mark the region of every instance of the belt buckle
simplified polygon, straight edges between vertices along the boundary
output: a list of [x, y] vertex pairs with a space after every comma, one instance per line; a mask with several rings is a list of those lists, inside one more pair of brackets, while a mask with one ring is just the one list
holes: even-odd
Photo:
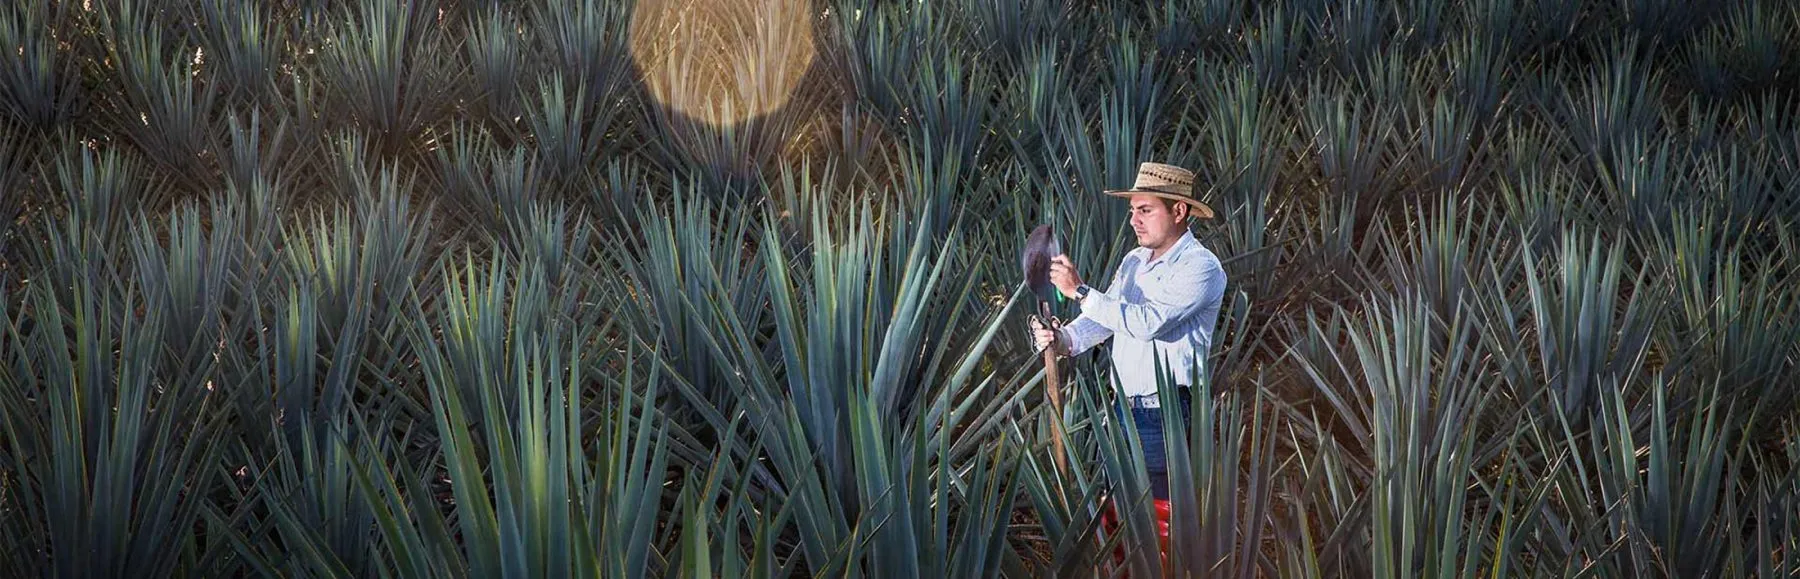
[[1160, 401], [1157, 394], [1149, 394], [1147, 395], [1133, 395], [1129, 397], [1131, 407], [1142, 409], [1156, 409], [1160, 408]]

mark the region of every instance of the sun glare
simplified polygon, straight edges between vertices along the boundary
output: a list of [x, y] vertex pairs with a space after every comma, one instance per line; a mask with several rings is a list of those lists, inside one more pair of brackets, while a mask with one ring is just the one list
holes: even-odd
[[815, 57], [810, 8], [808, 0], [641, 0], [634, 9], [630, 44], [633, 60], [646, 82], [650, 94], [662, 104], [695, 119], [719, 126], [734, 124], [775, 111], [787, 103]]

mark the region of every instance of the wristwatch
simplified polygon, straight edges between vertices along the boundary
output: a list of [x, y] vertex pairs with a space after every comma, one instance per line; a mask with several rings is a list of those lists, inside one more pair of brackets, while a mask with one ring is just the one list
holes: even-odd
[[1075, 290], [1076, 294], [1076, 301], [1085, 301], [1089, 294], [1091, 289], [1087, 284], [1082, 284]]

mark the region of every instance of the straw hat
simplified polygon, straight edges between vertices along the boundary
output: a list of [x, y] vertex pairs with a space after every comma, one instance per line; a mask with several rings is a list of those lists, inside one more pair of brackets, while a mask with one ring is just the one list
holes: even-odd
[[1133, 188], [1125, 190], [1106, 190], [1105, 194], [1120, 197], [1130, 197], [1136, 195], [1149, 195], [1186, 203], [1192, 206], [1191, 215], [1201, 219], [1212, 219], [1216, 215], [1210, 207], [1196, 199], [1193, 192], [1194, 173], [1180, 167], [1158, 163], [1146, 162], [1141, 164]]

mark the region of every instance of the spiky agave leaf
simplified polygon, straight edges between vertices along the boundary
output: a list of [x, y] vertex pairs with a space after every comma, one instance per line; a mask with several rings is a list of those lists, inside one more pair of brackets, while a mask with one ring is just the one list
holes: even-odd
[[1686, 68], [1700, 91], [1713, 97], [1728, 97], [1738, 92], [1744, 81], [1735, 70], [1734, 55], [1734, 39], [1731, 34], [1732, 27], [1724, 23], [1716, 23], [1697, 34], [1689, 41], [1686, 52]]
[[[408, 362], [404, 302], [413, 291], [430, 292], [437, 286], [425, 273], [423, 252], [429, 239], [420, 224], [430, 218], [430, 210], [416, 212], [394, 196], [394, 181], [388, 176], [381, 200], [366, 201], [356, 213], [343, 207], [329, 216], [316, 215], [312, 222], [283, 227], [281, 239], [283, 263], [272, 276], [266, 302], [271, 309], [269, 330], [280, 334], [283, 351], [274, 369], [280, 408], [286, 414], [316, 416], [315, 425], [339, 414], [365, 381], [380, 396], [394, 395], [378, 377], [392, 377]], [[328, 352], [332, 364], [323, 368], [314, 359]]]
[[[352, 292], [347, 310], [336, 310], [321, 293], [330, 287], [303, 270], [306, 258], [325, 256], [324, 269], [357, 270], [356, 255], [323, 247], [303, 233], [287, 232], [283, 250], [312, 254], [269, 267], [246, 263], [237, 287], [250, 295], [239, 296], [232, 321], [249, 326], [252, 343], [224, 342], [219, 385], [231, 393], [239, 421], [238, 442], [220, 469], [244, 489], [236, 502], [222, 502], [208, 512], [209, 536], [229, 547], [247, 567], [267, 574], [309, 573], [327, 576], [357, 576], [375, 573], [386, 556], [373, 536], [375, 509], [358, 494], [358, 464], [391, 451], [385, 430], [356, 429], [363, 413], [397, 422], [412, 409], [393, 403], [393, 391], [411, 378], [396, 371], [394, 362], [407, 354], [390, 348], [397, 338], [391, 322], [372, 325], [370, 319], [392, 319], [372, 312], [367, 292]], [[319, 221], [320, 238], [354, 240], [349, 217], [341, 214], [335, 222], [341, 230]], [[240, 230], [229, 235], [253, 241], [244, 248], [269, 260], [274, 234], [261, 235], [267, 245], [256, 244], [257, 235]], [[359, 382], [370, 382], [368, 402], [355, 405]], [[260, 221], [253, 208], [244, 229], [254, 229]], [[351, 272], [346, 283], [373, 285]], [[338, 317], [328, 322], [322, 316], [335, 310]]]
[[1577, 0], [1535, 0], [1524, 2], [1524, 22], [1513, 28], [1517, 35], [1513, 38], [1521, 49], [1531, 51], [1547, 51], [1578, 38], [1585, 30], [1584, 25], [1592, 25], [1595, 17], [1584, 12], [1582, 3]]
[[1011, 154], [1015, 163], [1032, 162], [1044, 154], [1043, 148], [1049, 146], [1047, 140], [1055, 136], [1053, 129], [1056, 115], [1067, 106], [1067, 102], [1075, 98], [1068, 74], [1058, 63], [1059, 54], [1051, 46], [1039, 46], [1033, 48], [1020, 66], [1013, 82], [1006, 83], [1010, 106], [1001, 108], [1001, 112], [1010, 114], [1012, 122], [1003, 127], [1011, 145]]
[[584, 278], [593, 274], [589, 266], [589, 254], [593, 245], [593, 228], [587, 224], [584, 213], [571, 214], [570, 208], [561, 203], [531, 203], [526, 214], [508, 222], [503, 244], [512, 254], [514, 263], [534, 263], [548, 274], [551, 287], [561, 287], [576, 280], [571, 278]]
[[1181, 4], [1173, 3], [1165, 4], [1161, 10], [1150, 14], [1159, 53], [1177, 58], [1196, 53], [1209, 56], [1228, 51], [1231, 44], [1244, 32], [1248, 19], [1246, 4], [1235, 0], [1206, 0], [1202, 2]]
[[1450, 320], [1465, 307], [1464, 302], [1476, 299], [1474, 286], [1480, 274], [1474, 248], [1504, 248], [1489, 236], [1494, 228], [1470, 206], [1461, 205], [1454, 196], [1445, 195], [1432, 206], [1428, 215], [1425, 207], [1419, 207], [1401, 232], [1382, 230], [1377, 240], [1385, 248], [1387, 277], [1391, 287], [1403, 289], [1427, 303], [1435, 315]]
[[[859, 3], [839, 2], [832, 9], [832, 22], [837, 25], [832, 38], [841, 44], [835, 57], [843, 66], [858, 100], [865, 103], [883, 118], [891, 121], [902, 118], [913, 101], [908, 82], [921, 72], [930, 73], [933, 69], [919, 65], [921, 60], [942, 49], [933, 45], [948, 36], [951, 19], [940, 15], [947, 6], [927, 3], [915, 6], [885, 5], [866, 7]], [[988, 11], [976, 8], [974, 28], [979, 30], [989, 29], [981, 19]]]
[[1393, 35], [1392, 30], [1397, 24], [1397, 6], [1376, 2], [1355, 0], [1332, 4], [1323, 4], [1324, 10], [1313, 23], [1317, 37], [1323, 43], [1321, 55], [1340, 71], [1348, 72], [1362, 65], [1365, 60], [1382, 54], [1381, 49]]
[[[1754, 472], [1770, 474], [1757, 477], [1754, 488], [1745, 500], [1754, 505], [1752, 512], [1757, 523], [1753, 538], [1745, 539], [1746, 547], [1737, 553], [1750, 561], [1734, 568], [1747, 569], [1754, 567], [1758, 576], [1772, 577], [1800, 575], [1800, 559], [1794, 556], [1800, 546], [1800, 517], [1793, 514], [1800, 511], [1800, 429], [1791, 424], [1782, 429], [1782, 441], [1778, 452], [1751, 454], [1750, 469]], [[1786, 475], [1778, 475], [1785, 466]]]
[[1427, 48], [1437, 46], [1444, 38], [1451, 23], [1451, 17], [1448, 6], [1444, 3], [1427, 0], [1413, 0], [1404, 3], [1398, 16], [1400, 23], [1395, 35], [1404, 37], [1405, 46], [1412, 49]]
[[[1501, 170], [1511, 173], [1498, 176], [1499, 202], [1510, 225], [1534, 251], [1550, 252], [1560, 241], [1564, 229], [1572, 225], [1590, 223], [1600, 218], [1594, 212], [1601, 208], [1591, 200], [1597, 187], [1584, 182], [1574, 171], [1547, 155], [1507, 161], [1513, 168]], [[1518, 151], [1543, 142], [1546, 132], [1509, 125], [1506, 130], [1509, 151]]]
[[1441, 94], [1429, 104], [1418, 103], [1413, 110], [1419, 119], [1410, 123], [1420, 126], [1418, 147], [1423, 151], [1418, 160], [1428, 174], [1423, 179], [1424, 192], [1457, 194], [1472, 184], [1469, 179], [1472, 166], [1477, 164], [1476, 119], [1468, 109], [1456, 104]]
[[991, 89], [995, 82], [989, 67], [980, 62], [968, 62], [958, 55], [933, 52], [923, 56], [910, 75], [913, 80], [905, 84], [906, 111], [901, 129], [908, 135], [912, 148], [937, 149], [967, 168], [956, 175], [960, 178], [968, 178], [987, 153], [985, 126], [993, 112]]
[[371, 139], [367, 130], [347, 129], [325, 136], [326, 143], [324, 147], [326, 156], [322, 170], [328, 174], [323, 179], [338, 206], [355, 202], [366, 192], [374, 189], [378, 172], [392, 167], [391, 163], [382, 161], [371, 148]]
[[1755, 239], [1770, 221], [1783, 219], [1788, 216], [1781, 212], [1784, 204], [1782, 186], [1774, 172], [1763, 169], [1775, 165], [1775, 154], [1769, 147], [1746, 145], [1734, 140], [1712, 153], [1699, 158], [1690, 168], [1687, 182], [1707, 193], [1690, 212], [1705, 211], [1718, 217], [1718, 230], [1730, 240]]
[[[1093, 373], [1081, 373], [1084, 378], [1067, 380], [1063, 386], [1071, 395], [1065, 402], [1065, 417], [1047, 416], [1071, 425], [1086, 423], [1082, 429], [1068, 429], [1069, 472], [1058, 472], [1052, 457], [1030, 452], [1021, 466], [1020, 487], [1030, 502], [1032, 522], [1013, 531], [1032, 533], [1028, 538], [1041, 546], [1022, 551], [1012, 574], [1019, 576], [1047, 575], [1067, 576], [1099, 570], [1110, 572], [1126, 569], [1134, 575], [1153, 576], [1154, 558], [1143, 553], [1157, 542], [1142, 440], [1123, 414], [1126, 410], [1119, 398], [1087, 394], [1101, 390], [1091, 385], [1100, 382]], [[1048, 429], [1009, 420], [1004, 435], [1014, 444], [1036, 447], [1048, 447]], [[1041, 369], [1025, 387], [1040, 387]], [[1047, 549], [1049, 557], [1040, 556]]]
[[[1306, 416], [1311, 430], [1290, 429], [1286, 438], [1297, 450], [1290, 462], [1294, 467], [1294, 475], [1283, 478], [1283, 503], [1288, 512], [1277, 527], [1285, 544], [1297, 546], [1286, 550], [1279, 562], [1285, 574], [1311, 577], [1368, 574], [1372, 568], [1373, 549], [1361, 531], [1368, 516], [1370, 494], [1359, 494], [1358, 481], [1366, 479], [1366, 469], [1351, 463], [1359, 453], [1329, 437], [1316, 436], [1312, 433], [1324, 432], [1336, 422], [1316, 412]], [[1313, 436], [1318, 439], [1310, 445], [1303, 446], [1300, 436]]]
[[998, 213], [1001, 206], [998, 181], [974, 178], [979, 161], [968, 157], [968, 152], [957, 152], [955, 145], [940, 145], [928, 134], [904, 148], [897, 166], [890, 169], [890, 174], [901, 181], [892, 190], [900, 211], [915, 215], [931, 208], [928, 222], [934, 225], [933, 237], [943, 237], [955, 222], [955, 214], [959, 209], [963, 212], [977, 215]]
[[[20, 216], [33, 196], [25, 177], [28, 173], [26, 169], [35, 165], [36, 153], [27, 153], [21, 145], [24, 140], [15, 134], [0, 135], [0, 262], [10, 261], [14, 230]], [[0, 281], [0, 286], [7, 285], [5, 281]]]
[[[998, 571], [1005, 547], [1001, 540], [1009, 523], [1014, 497], [1012, 478], [1021, 460], [1016, 456], [1008, 459], [1005, 444], [990, 445], [994, 450], [989, 457], [975, 456], [968, 464], [953, 462], [949, 453], [953, 424], [927, 422], [929, 413], [915, 413], [913, 422], [899, 428], [884, 414], [882, 401], [869, 395], [880, 391], [852, 389], [848, 410], [849, 440], [854, 447], [855, 481], [862, 500], [857, 533], [870, 535], [860, 556], [853, 555], [848, 569], [883, 577], [954, 576], [989, 576]], [[961, 515], [952, 523], [952, 511]]]
[[1400, 48], [1384, 48], [1357, 62], [1341, 75], [1349, 85], [1345, 93], [1365, 97], [1376, 103], [1402, 103], [1420, 98], [1421, 94], [1430, 94], [1438, 80], [1434, 65], [1428, 54], [1422, 58], [1411, 54]]
[[938, 227], [934, 235], [943, 236], [957, 208], [965, 208], [981, 215], [998, 204], [992, 181], [981, 179], [978, 172], [994, 149], [985, 128], [995, 114], [991, 89], [994, 81], [988, 66], [963, 61], [962, 57], [929, 50], [916, 64], [917, 68], [907, 73], [913, 81], [902, 84], [898, 91], [904, 101], [904, 112], [888, 124], [906, 138], [904, 147], [898, 155], [898, 166], [888, 168], [888, 174], [897, 175], [901, 188], [896, 190], [901, 210], [914, 215], [927, 206], [935, 209], [929, 220]]
[[1632, 29], [1640, 36], [1662, 45], [1679, 45], [1716, 10], [1716, 5], [1691, 3], [1668, 0], [1628, 0], [1621, 3], [1623, 10], [1623, 25]]
[[1481, 29], [1466, 37], [1450, 42], [1444, 49], [1445, 60], [1451, 64], [1450, 96], [1469, 111], [1478, 134], [1491, 134], [1482, 129], [1496, 118], [1513, 81], [1512, 67], [1506, 59], [1513, 49], [1502, 36], [1497, 37], [1490, 29]]
[[[1153, 142], [1166, 122], [1164, 110], [1178, 110], [1184, 94], [1170, 90], [1167, 73], [1162, 69], [1174, 67], [1153, 49], [1147, 49], [1128, 31], [1123, 31], [1118, 40], [1109, 47], [1104, 61], [1111, 65], [1104, 70], [1105, 83], [1101, 98], [1103, 136], [1109, 151], [1133, 152], [1146, 159], [1149, 154], [1147, 142]], [[1129, 169], [1135, 174], [1136, 166], [1134, 162]]]
[[629, 157], [610, 159], [603, 167], [593, 167], [585, 180], [590, 183], [587, 199], [597, 214], [603, 217], [609, 231], [627, 230], [636, 224], [634, 213], [649, 197], [645, 192], [666, 184], [654, 181], [646, 168]]
[[[1553, 455], [1513, 456], [1524, 440], [1507, 405], [1495, 404], [1503, 394], [1486, 363], [1502, 344], [1481, 337], [1479, 310], [1462, 306], [1440, 318], [1423, 295], [1405, 293], [1372, 297], [1364, 314], [1368, 327], [1348, 330], [1349, 350], [1320, 361], [1300, 360], [1333, 400], [1357, 400], [1337, 408], [1359, 411], [1325, 420], [1316, 414], [1310, 417], [1315, 461], [1302, 462], [1301, 497], [1319, 503], [1317, 523], [1302, 516], [1283, 532], [1308, 547], [1284, 562], [1290, 573], [1319, 574], [1328, 568], [1384, 573], [1424, 572], [1437, 577], [1500, 573], [1519, 562], [1525, 547], [1517, 537], [1530, 534], [1545, 491], [1525, 468], [1554, 462]], [[1353, 441], [1369, 446], [1368, 471], [1348, 463], [1362, 460], [1335, 442], [1332, 423], [1351, 420]], [[1362, 377], [1371, 392], [1345, 396], [1326, 375]], [[1366, 539], [1372, 552], [1366, 556], [1356, 551]]]
[[[1422, 559], [1426, 572], [1441, 576], [1466, 574], [1475, 569], [1485, 542], [1505, 533], [1471, 526], [1464, 520], [1469, 491], [1465, 479], [1476, 466], [1477, 421], [1471, 419], [1496, 391], [1477, 377], [1483, 372], [1470, 324], [1459, 309], [1448, 321], [1434, 317], [1423, 300], [1403, 295], [1384, 313], [1371, 316], [1374, 323], [1368, 334], [1352, 333], [1360, 366], [1373, 391], [1372, 421], [1374, 478], [1371, 482], [1371, 535], [1374, 545], [1374, 573], [1386, 576], [1413, 567]], [[1433, 443], [1434, 433], [1456, 433], [1446, 441]]]
[[157, 366], [156, 375], [173, 383], [200, 383], [225, 346], [221, 342], [241, 328], [229, 327], [238, 320], [227, 320], [228, 306], [236, 304], [237, 280], [245, 258], [241, 224], [244, 219], [238, 204], [216, 206], [205, 217], [197, 206], [191, 204], [177, 210], [168, 221], [166, 229], [153, 222], [139, 222], [131, 237], [130, 250], [137, 287], [145, 288], [144, 308], [162, 310], [165, 329], [164, 355]]
[[[746, 458], [761, 455], [760, 448], [751, 444], [744, 453], [721, 452], [702, 468], [699, 464], [684, 477], [675, 515], [680, 517], [680, 546], [665, 572], [688, 576], [702, 576], [710, 573], [726, 577], [747, 577], [768, 578], [792, 576], [803, 558], [782, 540], [781, 532], [793, 523], [796, 502], [771, 493], [759, 492], [755, 464]], [[730, 431], [736, 432], [738, 424], [735, 417]]]
[[1774, 86], [1781, 71], [1792, 62], [1791, 48], [1784, 45], [1781, 38], [1790, 37], [1797, 21], [1791, 16], [1785, 18], [1777, 10], [1777, 3], [1765, 2], [1748, 2], [1740, 5], [1726, 18], [1719, 21], [1724, 30], [1715, 28], [1716, 33], [1724, 36], [1722, 43], [1729, 49], [1731, 57], [1728, 61], [1742, 88], [1752, 91], [1767, 89]]

